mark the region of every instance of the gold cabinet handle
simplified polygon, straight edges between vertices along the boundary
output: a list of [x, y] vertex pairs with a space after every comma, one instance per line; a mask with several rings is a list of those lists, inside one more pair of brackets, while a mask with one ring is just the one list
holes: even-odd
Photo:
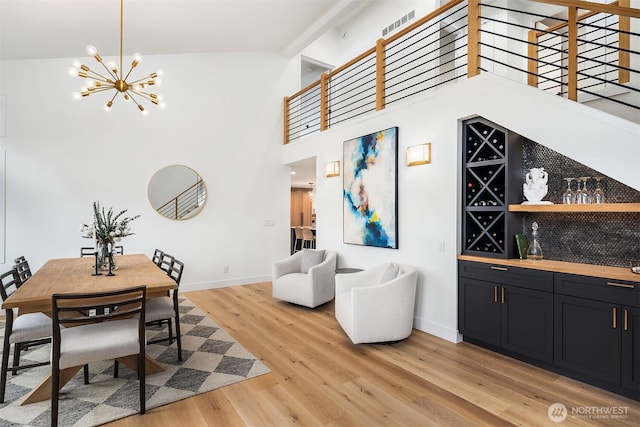
[[492, 271], [493, 270], [502, 271], [508, 271], [508, 268], [507, 267], [491, 266]]
[[628, 310], [626, 309], [624, 310], [623, 325], [624, 331], [628, 331]]
[[505, 302], [505, 289], [503, 286], [501, 289], [501, 303], [504, 304]]
[[611, 282], [607, 282], [607, 286], [618, 287], [630, 289], [635, 289], [635, 285], [619, 283]]
[[617, 327], [617, 309], [615, 306], [612, 311], [613, 314], [612, 319], [613, 329], [616, 329]]
[[498, 289], [497, 291], [498, 287], [496, 286], [494, 286], [494, 303], [497, 303], [498, 301]]

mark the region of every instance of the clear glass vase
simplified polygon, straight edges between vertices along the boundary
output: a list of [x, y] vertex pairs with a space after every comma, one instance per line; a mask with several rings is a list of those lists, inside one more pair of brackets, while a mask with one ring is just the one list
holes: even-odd
[[98, 270], [107, 271], [109, 270], [109, 263], [112, 263], [111, 269], [116, 271], [117, 267], [115, 253], [111, 253], [111, 261], [109, 255], [109, 245], [113, 250], [113, 245], [98, 243], [98, 253], [97, 260]]
[[527, 250], [527, 259], [535, 260], [539, 260], [543, 259], [543, 254], [542, 249], [539, 242], [539, 234], [538, 230], [539, 226], [538, 226], [537, 222], [533, 222], [532, 227], [532, 238]]

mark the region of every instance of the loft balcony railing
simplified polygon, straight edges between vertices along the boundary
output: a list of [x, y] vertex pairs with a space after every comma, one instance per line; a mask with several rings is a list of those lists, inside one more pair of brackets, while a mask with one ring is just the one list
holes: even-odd
[[319, 132], [359, 116], [382, 109], [406, 98], [486, 72], [496, 73], [522, 82], [573, 101], [586, 103], [610, 112], [637, 115], [640, 111], [640, 34], [632, 30], [640, 26], [640, 9], [630, 7], [630, 0], [620, 0], [607, 4], [576, 0], [534, 0], [529, 3], [558, 5], [553, 16], [501, 6], [504, 2], [492, 2], [452, 0], [389, 38], [377, 40], [376, 45], [349, 62], [325, 74], [317, 81], [284, 100], [284, 144], [289, 143], [312, 133]]
[[206, 188], [202, 180], [198, 180], [197, 182], [186, 189], [157, 209], [160, 214], [168, 218], [177, 219], [182, 219], [188, 216], [192, 212], [202, 205], [206, 198]]

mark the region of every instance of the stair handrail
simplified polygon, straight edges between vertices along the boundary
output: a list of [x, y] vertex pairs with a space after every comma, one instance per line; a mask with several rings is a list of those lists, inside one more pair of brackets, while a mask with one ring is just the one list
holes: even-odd
[[[199, 201], [198, 199], [198, 195], [201, 190], [204, 191], [204, 183], [202, 179], [199, 179], [198, 181], [184, 190], [164, 204], [157, 209], [158, 212], [174, 212], [173, 219], [178, 219], [182, 217], [181, 213], [184, 212], [184, 214], [191, 212], [192, 209], [198, 206]], [[181, 197], [188, 194], [196, 194], [195, 204], [187, 207], [188, 210], [181, 209], [180, 202], [183, 198]], [[194, 200], [192, 196], [186, 199], [189, 200]]]
[[[379, 39], [374, 46], [343, 65], [321, 75], [319, 80], [310, 84], [293, 95], [284, 98], [284, 144], [288, 144], [292, 139], [290, 124], [291, 118], [291, 102], [315, 90], [319, 90], [319, 110], [314, 114], [319, 114], [318, 130], [323, 131], [329, 128], [329, 117], [331, 112], [329, 108], [330, 82], [333, 77], [369, 57], [375, 54], [375, 111], [386, 108], [385, 97], [385, 51], [388, 45], [420, 28], [432, 20], [441, 16], [466, 1], [462, 0], [451, 0], [418, 20], [385, 39]], [[629, 52], [630, 18], [640, 18], [640, 9], [630, 7], [630, 0], [619, 0], [611, 4], [594, 3], [582, 0], [531, 0], [538, 3], [550, 4], [567, 8], [569, 17], [567, 25], [569, 32], [568, 99], [576, 101], [578, 89], [578, 75], [577, 54], [578, 50], [577, 27], [578, 22], [593, 13], [605, 13], [620, 16], [620, 29], [619, 74], [618, 81], [622, 84], [629, 82]], [[481, 0], [467, 0], [467, 78], [480, 74], [481, 42]], [[537, 80], [532, 77], [537, 57], [533, 54], [536, 32], [530, 32], [528, 41], [529, 49], [527, 56], [528, 84], [537, 86]], [[588, 10], [590, 14], [578, 15], [578, 10]]]

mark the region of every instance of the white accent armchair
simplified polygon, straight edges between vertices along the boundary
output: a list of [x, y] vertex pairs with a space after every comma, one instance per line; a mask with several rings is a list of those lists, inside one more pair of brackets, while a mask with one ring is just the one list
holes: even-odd
[[[323, 254], [319, 251], [304, 249], [287, 258], [273, 263], [272, 268], [272, 292], [273, 298], [313, 308], [332, 300], [335, 294], [335, 274], [337, 254], [333, 251], [325, 250]], [[322, 255], [322, 258], [317, 259], [317, 263], [313, 265], [312, 258]]]
[[401, 340], [408, 337], [412, 331], [416, 289], [417, 283], [417, 270], [411, 266], [385, 263], [361, 272], [346, 274], [337, 274], [336, 279], [335, 315], [338, 322], [354, 344], [393, 341]]

